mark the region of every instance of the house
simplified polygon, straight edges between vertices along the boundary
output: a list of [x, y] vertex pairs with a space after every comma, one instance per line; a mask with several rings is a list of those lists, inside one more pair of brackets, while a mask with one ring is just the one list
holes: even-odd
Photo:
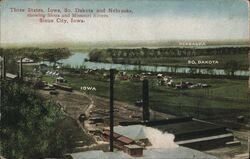
[[122, 136], [118, 137], [115, 141], [115, 147], [117, 147], [119, 149], [124, 150], [126, 145], [133, 144], [135, 143], [134, 140], [131, 139], [125, 136]]
[[174, 81], [171, 79], [168, 83], [167, 81], [167, 86], [172, 87], [176, 86], [175, 85]]
[[[114, 147], [121, 150], [124, 150], [125, 148], [124, 146], [126, 145], [135, 144], [135, 141], [127, 137], [122, 135], [115, 132], [113, 134]], [[103, 137], [104, 141], [107, 141], [108, 143], [110, 136], [110, 130], [106, 129], [105, 129], [102, 134], [102, 139]]]
[[[22, 63], [34, 63], [34, 60], [30, 59], [25, 57], [26, 58], [22, 58]], [[16, 61], [19, 63], [20, 63], [20, 60]]]
[[163, 78], [163, 74], [157, 74], [157, 78]]
[[131, 125], [129, 126], [120, 126], [114, 127], [114, 131], [117, 133], [127, 137], [137, 142], [141, 142], [145, 144], [143, 145], [151, 145], [151, 143], [149, 143], [148, 136], [147, 138], [145, 126], [141, 125]]
[[177, 84], [176, 83], [176, 88], [179, 89], [187, 89], [188, 87], [188, 86], [185, 82], [181, 82]]
[[60, 75], [57, 79], [56, 77], [56, 83], [64, 83], [65, 81], [66, 80], [62, 77]]
[[6, 73], [6, 78], [11, 80], [15, 80], [18, 79], [18, 76], [10, 73]]
[[125, 145], [124, 148], [124, 152], [130, 155], [131, 156], [139, 157], [143, 156], [143, 148], [141, 146], [135, 145]]
[[[110, 131], [108, 130], [104, 130], [102, 134], [102, 136], [104, 140], [105, 141], [109, 141]], [[121, 137], [121, 135], [114, 132], [113, 135], [114, 140], [115, 139], [119, 137], [120, 135]]]
[[140, 81], [141, 79], [141, 75], [137, 74], [133, 74], [130, 76], [130, 80], [135, 81]]

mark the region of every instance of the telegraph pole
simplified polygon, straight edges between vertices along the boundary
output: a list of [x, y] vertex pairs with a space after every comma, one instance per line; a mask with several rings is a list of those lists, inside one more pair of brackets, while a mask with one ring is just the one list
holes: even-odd
[[113, 85], [114, 87], [114, 69], [110, 69], [110, 140], [109, 138], [110, 144], [110, 152], [113, 152], [114, 147], [113, 142], [114, 138], [113, 140], [113, 134], [114, 134], [113, 130], [114, 124], [114, 115], [113, 117], [114, 109], [114, 105], [113, 107], [114, 101], [114, 95], [113, 97], [114, 90]]

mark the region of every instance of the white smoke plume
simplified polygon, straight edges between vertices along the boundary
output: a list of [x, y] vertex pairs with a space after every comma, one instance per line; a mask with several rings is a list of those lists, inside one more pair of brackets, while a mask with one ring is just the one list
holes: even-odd
[[149, 127], [144, 127], [144, 132], [149, 141], [149, 142], [153, 145], [147, 148], [174, 148], [179, 147], [174, 141], [175, 136], [172, 134], [166, 132], [164, 133], [157, 129], [156, 129]]

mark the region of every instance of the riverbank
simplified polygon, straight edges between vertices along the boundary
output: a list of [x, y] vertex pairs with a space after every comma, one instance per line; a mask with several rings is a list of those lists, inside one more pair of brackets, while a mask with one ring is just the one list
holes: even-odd
[[248, 69], [248, 52], [249, 48], [240, 46], [218, 46], [213, 48], [207, 47], [200, 48], [194, 47], [181, 47], [159, 48], [127, 48], [121, 49], [117, 48], [101, 49], [95, 49], [89, 52], [89, 58], [91, 62], [99, 62], [108, 63], [137, 65], [159, 66], [191, 67], [202, 68], [207, 68], [228, 69], [232, 67], [228, 65], [233, 61], [238, 64], [233, 66], [235, 70], [243, 70]]
[[[233, 70], [210, 68], [204, 68], [196, 66], [183, 67], [171, 66], [161, 66], [157, 65], [153, 66], [152, 65], [122, 64], [109, 63], [97, 62], [93, 62], [87, 61], [85, 60], [90, 58], [89, 57], [88, 53], [79, 52], [75, 52], [67, 59], [59, 61], [65, 67], [78, 69], [76, 68], [91, 69], [100, 69], [104, 70], [115, 69], [122, 71], [132, 71], [159, 72], [163, 72], [176, 74], [193, 75], [198, 76], [196, 75], [221, 76], [237, 76], [248, 77], [249, 75], [249, 71], [247, 70]], [[246, 58], [241, 58], [244, 59], [248, 59]]]

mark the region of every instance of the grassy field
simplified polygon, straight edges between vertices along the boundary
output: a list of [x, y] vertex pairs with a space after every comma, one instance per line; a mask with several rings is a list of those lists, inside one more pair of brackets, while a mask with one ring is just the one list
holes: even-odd
[[[239, 115], [247, 115], [249, 106], [247, 93], [248, 91], [248, 80], [218, 79], [211, 79], [213, 78], [205, 79], [181, 78], [176, 78], [175, 81], [187, 81], [197, 83], [206, 83], [211, 85], [212, 87], [206, 89], [202, 88], [179, 90], [180, 89], [169, 88], [165, 86], [157, 86], [152, 78], [150, 81], [150, 106], [154, 109], [163, 112], [177, 115], [192, 116], [199, 116], [199, 118], [218, 118], [224, 116], [229, 116], [229, 118], [235, 118]], [[89, 94], [93, 94], [97, 96], [109, 98], [109, 82], [95, 75], [82, 76], [76, 75], [66, 75], [65, 78], [69, 82], [64, 84], [72, 87], [76, 90], [80, 90], [80, 87], [84, 86], [88, 86], [95, 87], [98, 91], [85, 91]], [[142, 97], [142, 82], [122, 81], [117, 80], [114, 87], [115, 97], [116, 100], [124, 101], [133, 104], [136, 100], [140, 100]], [[55, 80], [52, 78], [44, 75], [43, 79], [49, 82], [53, 82]]]
[[185, 78], [183, 79], [179, 79], [179, 81], [182, 80], [191, 82], [196, 83], [206, 83], [212, 86], [211, 88], [203, 89], [191, 89], [183, 90], [183, 92], [186, 92], [199, 95], [205, 95], [221, 97], [227, 98], [240, 99], [245, 99], [247, 98], [248, 86], [248, 81], [246, 80], [241, 80], [223, 79], [201, 79]]

